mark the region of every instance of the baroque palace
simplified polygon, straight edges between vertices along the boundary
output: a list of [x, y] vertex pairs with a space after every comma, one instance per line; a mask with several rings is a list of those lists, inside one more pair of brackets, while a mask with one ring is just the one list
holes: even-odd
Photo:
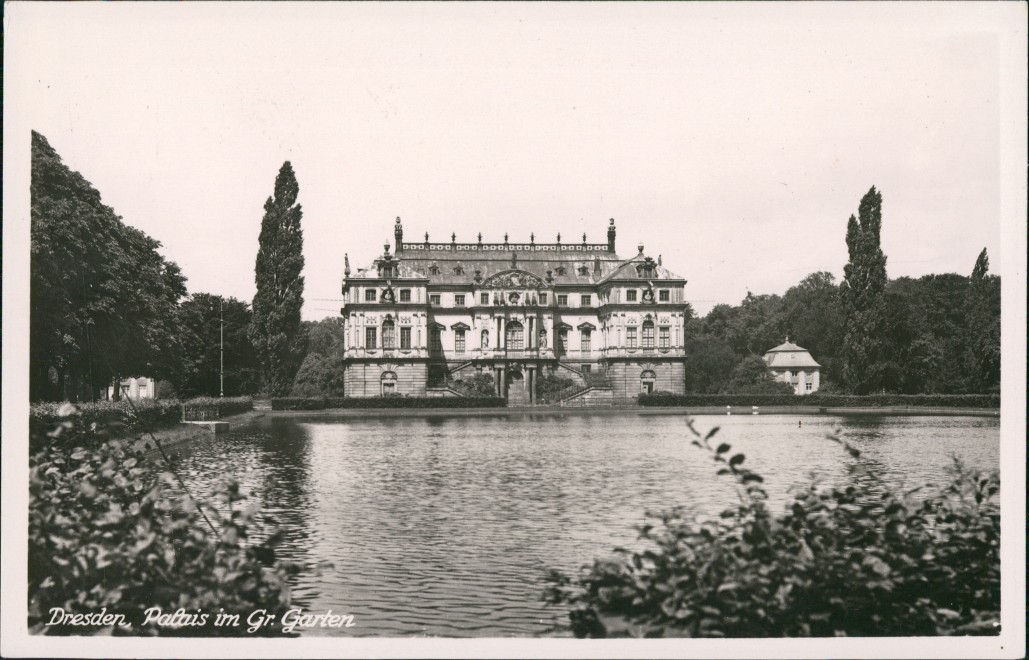
[[547, 374], [565, 377], [580, 386], [575, 395], [620, 398], [657, 390], [683, 393], [685, 372], [684, 327], [688, 307], [684, 300], [685, 280], [645, 254], [642, 243], [633, 257], [624, 259], [615, 252], [616, 226], [610, 219], [606, 243], [573, 242], [537, 243], [531, 234], [527, 243], [491, 243], [458, 243], [454, 234], [449, 243], [416, 242], [405, 242], [401, 219], [396, 218], [394, 254], [388, 244], [370, 267], [351, 272], [347, 255], [342, 287], [345, 334], [345, 393], [348, 398], [398, 394], [417, 396], [458, 394], [448, 385], [481, 374], [492, 375], [494, 392], [514, 404], [538, 404], [536, 381]]

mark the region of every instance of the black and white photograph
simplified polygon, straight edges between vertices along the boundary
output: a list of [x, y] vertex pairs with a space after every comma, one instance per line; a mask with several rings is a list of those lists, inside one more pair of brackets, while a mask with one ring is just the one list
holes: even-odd
[[6, 657], [789, 657], [1018, 658], [1025, 654], [1027, 4], [1023, 3], [624, 3], [6, 2], [4, 8], [3, 436], [2, 654]]

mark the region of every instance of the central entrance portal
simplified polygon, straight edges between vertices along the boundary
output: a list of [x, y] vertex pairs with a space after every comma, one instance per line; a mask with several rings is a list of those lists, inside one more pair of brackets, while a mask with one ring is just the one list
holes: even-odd
[[530, 405], [530, 397], [526, 385], [527, 382], [522, 371], [517, 369], [512, 369], [507, 372], [505, 386], [506, 386], [508, 405]]

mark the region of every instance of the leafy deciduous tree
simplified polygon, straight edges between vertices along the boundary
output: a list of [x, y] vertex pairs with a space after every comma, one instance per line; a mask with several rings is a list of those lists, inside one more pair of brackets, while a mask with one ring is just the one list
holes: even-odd
[[137, 229], [125, 225], [112, 209], [102, 203], [100, 194], [82, 175], [69, 169], [43, 135], [32, 132], [30, 346], [30, 396], [33, 400], [94, 398], [110, 381], [130, 376], [168, 377], [177, 370], [180, 331], [176, 311], [178, 300], [186, 294], [185, 279], [177, 265], [164, 259], [159, 253], [160, 243]]

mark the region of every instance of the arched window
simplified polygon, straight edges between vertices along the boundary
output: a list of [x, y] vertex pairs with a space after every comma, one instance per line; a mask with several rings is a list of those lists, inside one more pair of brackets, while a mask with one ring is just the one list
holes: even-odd
[[656, 379], [656, 375], [654, 371], [650, 370], [644, 370], [641, 374], [641, 393], [646, 394], [651, 394], [654, 390]]
[[382, 334], [382, 345], [383, 349], [390, 349], [395, 348], [395, 324], [391, 318], [388, 317], [383, 321], [381, 330]]
[[397, 394], [397, 377], [395, 373], [391, 371], [387, 371], [382, 374], [380, 380], [381, 395]]
[[508, 323], [506, 330], [506, 341], [508, 350], [524, 350], [524, 330], [522, 324], [516, 321], [512, 321]]
[[643, 322], [642, 327], [642, 349], [653, 349], [655, 345], [654, 343], [655, 337], [655, 327], [653, 321], [648, 319]]

